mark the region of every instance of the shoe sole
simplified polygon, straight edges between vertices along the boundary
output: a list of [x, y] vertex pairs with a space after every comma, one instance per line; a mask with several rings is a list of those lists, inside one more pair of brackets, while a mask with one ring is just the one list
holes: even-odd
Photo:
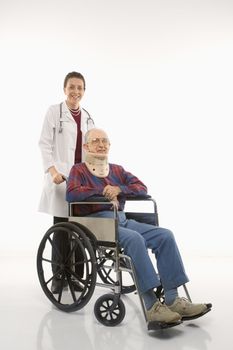
[[182, 322], [183, 321], [172, 322], [174, 323], [169, 323], [154, 321], [152, 321], [147, 323], [148, 330], [158, 330], [165, 329], [177, 326], [181, 324]]
[[180, 319], [183, 321], [187, 321], [199, 318], [200, 317], [201, 317], [207, 313], [211, 311], [212, 305], [213, 304], [206, 304], [207, 308], [206, 310], [199, 314], [192, 316], [184, 316]]

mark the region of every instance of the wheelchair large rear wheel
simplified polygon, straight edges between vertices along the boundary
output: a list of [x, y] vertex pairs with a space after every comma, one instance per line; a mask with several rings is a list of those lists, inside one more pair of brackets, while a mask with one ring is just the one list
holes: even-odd
[[[94, 291], [96, 283], [96, 259], [94, 251], [90, 241], [81, 228], [75, 224], [70, 222], [55, 224], [45, 234], [39, 246], [37, 256], [37, 270], [40, 283], [44, 292], [50, 301], [58, 308], [63, 311], [70, 312], [78, 310], [85, 306], [90, 299]], [[52, 293], [52, 284], [54, 279], [59, 280], [59, 289], [56, 295]], [[64, 243], [60, 246], [56, 243], [58, 238]], [[56, 260], [55, 260], [51, 251], [55, 252]]]

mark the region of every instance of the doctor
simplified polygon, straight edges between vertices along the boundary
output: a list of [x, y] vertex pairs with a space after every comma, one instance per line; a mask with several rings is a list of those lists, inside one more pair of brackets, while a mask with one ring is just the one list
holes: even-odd
[[[80, 102], [85, 92], [86, 85], [83, 75], [77, 72], [69, 72], [64, 79], [64, 93], [66, 97], [65, 101], [60, 104], [50, 106], [45, 117], [39, 142], [39, 146], [41, 151], [45, 176], [43, 189], [39, 206], [39, 211], [53, 215], [54, 219], [54, 224], [68, 220], [68, 206], [65, 199], [66, 187], [65, 179], [69, 174], [71, 167], [76, 163], [81, 162], [83, 157], [82, 146], [84, 142], [84, 136], [87, 131], [94, 127], [94, 123], [88, 112], [80, 106]], [[66, 247], [65, 239], [61, 242], [58, 237], [53, 239], [56, 245]], [[59, 279], [56, 284], [55, 278], [53, 292], [56, 293], [59, 287]], [[56, 261], [55, 251], [53, 248], [52, 257]], [[54, 264], [54, 274], [56, 269]]]

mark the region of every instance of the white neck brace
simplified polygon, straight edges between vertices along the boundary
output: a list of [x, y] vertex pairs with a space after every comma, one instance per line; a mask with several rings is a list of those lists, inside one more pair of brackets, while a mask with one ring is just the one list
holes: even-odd
[[86, 152], [85, 161], [85, 163], [90, 172], [94, 175], [102, 178], [108, 176], [109, 172], [108, 155], [105, 154], [95, 153]]

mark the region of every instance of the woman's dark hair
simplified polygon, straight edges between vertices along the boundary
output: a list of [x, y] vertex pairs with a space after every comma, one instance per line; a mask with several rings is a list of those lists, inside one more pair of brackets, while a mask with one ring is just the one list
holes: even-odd
[[68, 79], [73, 78], [77, 78], [82, 80], [84, 85], [84, 90], [86, 89], [86, 85], [85, 80], [82, 74], [78, 72], [73, 71], [73, 72], [68, 73], [65, 78], [64, 81], [64, 88], [66, 87], [68, 80]]

